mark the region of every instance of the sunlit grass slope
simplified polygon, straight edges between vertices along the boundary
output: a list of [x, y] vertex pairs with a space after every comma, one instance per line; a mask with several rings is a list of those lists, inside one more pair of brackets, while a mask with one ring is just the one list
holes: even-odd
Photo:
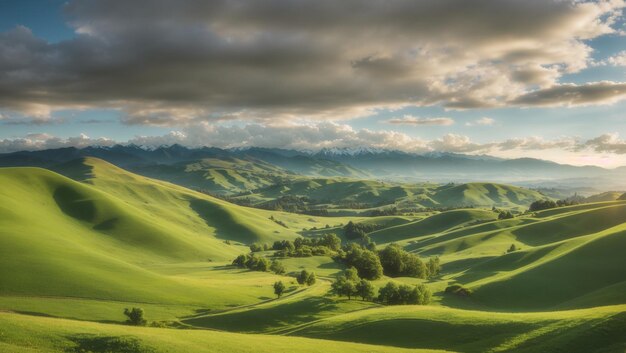
[[297, 329], [289, 333], [293, 335], [412, 348], [444, 349], [466, 352], [622, 352], [626, 347], [626, 305], [581, 310], [515, 314], [474, 311], [428, 306], [385, 307], [360, 311], [334, 316]]
[[[82, 322], [20, 315], [0, 312], [0, 352], [15, 353], [98, 352], [151, 353], [230, 353], [234, 352], [247, 353], [293, 353], [312, 353], [323, 352], [336, 353], [353, 352], [374, 353], [415, 352], [407, 349], [294, 337], [258, 335], [252, 335], [200, 330], [181, 330], [157, 328], [143, 328]], [[419, 350], [418, 352], [433, 352], [430, 350]]]

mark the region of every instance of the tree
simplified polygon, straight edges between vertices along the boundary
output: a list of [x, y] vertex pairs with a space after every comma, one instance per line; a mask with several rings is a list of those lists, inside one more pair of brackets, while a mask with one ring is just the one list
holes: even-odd
[[518, 250], [517, 246], [515, 244], [511, 244], [511, 245], [507, 251], [507, 253], [510, 253]]
[[249, 259], [249, 256], [244, 254], [240, 254], [234, 261], [233, 259], [232, 265], [242, 268], [246, 268], [248, 266], [246, 265]]
[[306, 283], [307, 286], [310, 286], [316, 283], [316, 276], [314, 272], [311, 272], [306, 279], [305, 283]]
[[380, 251], [379, 252], [380, 261], [383, 267], [385, 274], [389, 276], [400, 276], [404, 272], [403, 251], [397, 244], [390, 244]]
[[351, 281], [355, 281], [355, 282], [360, 280], [357, 270], [353, 267], [350, 267], [344, 271], [344, 276], [345, 276], [347, 280]]
[[274, 294], [276, 294], [279, 299], [284, 292], [286, 287], [282, 281], [276, 281], [273, 286], [274, 290]]
[[359, 283], [360, 279], [355, 268], [350, 268], [345, 270], [343, 275], [338, 276], [336, 280], [332, 283], [331, 287], [331, 291], [335, 294], [339, 296], [347, 296], [349, 300], [353, 296], [358, 295], [357, 288], [357, 283]]
[[426, 266], [428, 270], [429, 277], [434, 277], [438, 275], [441, 270], [441, 266], [439, 257], [435, 256], [430, 258]]
[[309, 272], [305, 270], [302, 270], [296, 277], [297, 282], [301, 285], [305, 284], [308, 278], [309, 274]]
[[401, 305], [412, 304], [425, 305], [431, 302], [432, 294], [426, 286], [422, 284], [414, 286], [404, 285], [399, 285], [393, 282], [388, 282], [385, 286], [379, 289], [379, 293], [378, 300], [382, 303], [389, 305]]
[[285, 270], [284, 266], [281, 262], [277, 260], [273, 260], [271, 263], [270, 268], [270, 270], [276, 274], [281, 275], [285, 273]]
[[347, 296], [350, 301], [351, 297], [357, 295], [356, 283], [353, 281], [346, 281], [344, 282], [343, 282], [341, 290], [343, 294]]
[[341, 240], [337, 235], [333, 233], [328, 233], [330, 234], [325, 234], [322, 238], [322, 244], [326, 246], [330, 249], [334, 251], [340, 250], [341, 246]]
[[510, 219], [514, 218], [514, 215], [509, 211], [501, 211], [498, 216], [498, 218], [499, 220]]
[[302, 285], [307, 285], [309, 286], [315, 284], [316, 280], [316, 276], [315, 273], [306, 271], [307, 270], [302, 270], [296, 277], [298, 283]]
[[141, 308], [137, 308], [135, 307], [131, 309], [127, 308], [124, 309], [124, 313], [128, 318], [129, 319], [125, 322], [128, 324], [136, 326], [142, 326], [146, 324], [146, 320], [144, 318], [144, 310]]
[[374, 289], [374, 287], [371, 282], [368, 281], [364, 279], [362, 279], [357, 283], [356, 287], [356, 291], [358, 294], [362, 299], [362, 300], [367, 301], [372, 300], [375, 294]]
[[262, 246], [259, 244], [254, 243], [249, 246], [251, 252], [258, 252], [263, 251], [263, 246]]
[[383, 267], [378, 256], [374, 252], [367, 250], [356, 244], [350, 243], [346, 249], [343, 258], [344, 261], [347, 266], [356, 268], [358, 272], [359, 277], [368, 279], [369, 280], [374, 280], [382, 277], [383, 271]]

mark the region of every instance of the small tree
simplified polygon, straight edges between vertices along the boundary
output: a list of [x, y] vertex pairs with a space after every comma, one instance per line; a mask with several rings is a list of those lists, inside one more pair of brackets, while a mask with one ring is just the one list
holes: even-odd
[[360, 279], [362, 280], [356, 285], [356, 290], [358, 294], [362, 299], [362, 300], [367, 301], [371, 300], [374, 296], [375, 292], [374, 291], [374, 286], [368, 281], [364, 279]]
[[143, 326], [146, 324], [146, 320], [144, 318], [144, 310], [141, 308], [134, 308], [130, 309], [125, 307], [124, 311], [124, 315], [128, 316], [127, 324], [137, 326]]
[[511, 244], [511, 245], [507, 251], [507, 253], [509, 253], [514, 252], [518, 250], [517, 246], [515, 244]]
[[249, 246], [251, 252], [258, 252], [263, 251], [263, 246], [259, 244], [255, 243]]
[[306, 285], [309, 286], [310, 286], [316, 283], [316, 276], [314, 272], [311, 272], [307, 278], [306, 281]]
[[307, 284], [306, 283], [306, 282], [309, 276], [309, 272], [305, 270], [302, 270], [296, 277], [297, 282], [301, 285]]
[[273, 286], [274, 290], [274, 294], [278, 295], [277, 296], [279, 299], [284, 292], [286, 287], [282, 281], [276, 281]]
[[439, 257], [435, 256], [430, 258], [427, 264], [428, 271], [429, 275], [430, 278], [437, 276], [441, 270], [441, 266]]
[[284, 266], [281, 262], [277, 260], [273, 260], [270, 266], [270, 270], [276, 274], [281, 275], [285, 273], [286, 272]]
[[344, 275], [348, 281], [359, 281], [360, 279], [357, 272], [356, 268], [352, 267], [350, 267], [344, 271]]
[[357, 295], [357, 291], [356, 284], [354, 281], [346, 281], [342, 283], [342, 287], [341, 290], [343, 294], [347, 296], [350, 301], [352, 297]]

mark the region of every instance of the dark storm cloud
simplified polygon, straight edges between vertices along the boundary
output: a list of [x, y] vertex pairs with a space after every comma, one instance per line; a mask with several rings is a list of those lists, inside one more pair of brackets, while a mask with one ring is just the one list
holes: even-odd
[[[557, 79], [564, 73], [586, 68], [590, 50], [583, 40], [614, 32], [611, 26], [624, 5], [622, 1], [597, 2], [490, 0], [428, 0], [424, 1], [392, 0], [331, 0], [206, 1], [90, 0], [69, 2], [64, 11], [77, 34], [76, 38], [58, 43], [47, 43], [22, 26], [0, 34], [0, 107], [44, 118], [53, 110], [68, 108], [86, 109], [107, 107], [123, 109], [126, 123], [170, 125], [217, 119], [286, 120], [293, 118], [339, 119], [367, 115], [372, 109], [437, 104], [452, 108], [468, 108], [500, 106], [509, 104], [544, 105], [544, 99], [531, 98], [550, 91], [532, 91], [537, 84], [544, 90], [560, 90]], [[564, 104], [583, 104], [606, 101], [584, 96], [594, 93], [582, 86], [573, 86], [582, 96], [574, 101], [565, 99]], [[549, 100], [559, 101], [564, 95], [553, 94]]]

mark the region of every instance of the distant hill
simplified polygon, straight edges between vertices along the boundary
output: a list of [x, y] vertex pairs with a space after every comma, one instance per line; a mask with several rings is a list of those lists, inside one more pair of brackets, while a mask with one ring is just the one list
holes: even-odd
[[598, 202], [613, 201], [618, 200], [623, 194], [624, 196], [624, 192], [618, 191], [608, 191], [610, 192], [606, 192], [590, 196], [586, 198], [585, 197], [585, 202], [591, 202], [589, 203]]

